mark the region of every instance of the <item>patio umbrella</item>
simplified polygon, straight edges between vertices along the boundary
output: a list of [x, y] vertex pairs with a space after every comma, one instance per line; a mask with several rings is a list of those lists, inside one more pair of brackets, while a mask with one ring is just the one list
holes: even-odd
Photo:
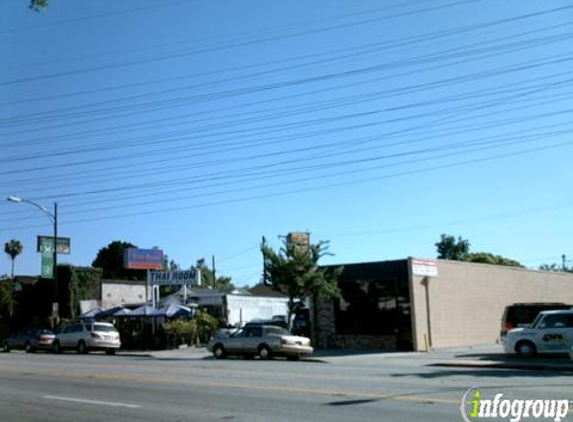
[[147, 305], [143, 305], [138, 308], [137, 308], [130, 313], [129, 316], [153, 316], [153, 313], [157, 310], [151, 306]]
[[115, 316], [116, 313], [120, 311], [126, 309], [122, 306], [114, 306], [116, 307], [109, 308], [105, 310], [98, 315], [99, 318]]
[[98, 307], [95, 308], [80, 315], [81, 318], [92, 318], [101, 314], [104, 310], [103, 308], [98, 306]]
[[122, 308], [113, 313], [113, 316], [127, 316], [132, 314], [132, 312], [130, 309], [121, 307]]
[[167, 306], [157, 310], [153, 314], [153, 316], [164, 316], [169, 318], [178, 317], [190, 316], [193, 312], [191, 308], [181, 305], [174, 303], [172, 303]]

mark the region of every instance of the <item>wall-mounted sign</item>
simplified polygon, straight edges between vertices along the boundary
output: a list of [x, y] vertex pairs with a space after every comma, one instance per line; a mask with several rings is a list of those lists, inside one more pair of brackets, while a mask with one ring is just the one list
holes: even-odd
[[190, 269], [192, 270], [180, 271], [172, 271], [156, 272], [152, 271], [148, 273], [148, 284], [153, 285], [189, 285], [194, 283], [198, 283], [198, 273], [196, 269]]
[[164, 267], [164, 255], [162, 250], [156, 249], [140, 249], [130, 248], [125, 250], [124, 257], [124, 269], [162, 270]]
[[[53, 236], [37, 236], [37, 252], [46, 253], [53, 253]], [[57, 254], [70, 254], [71, 249], [70, 246], [70, 238], [58, 237], [57, 240]]]
[[417, 259], [412, 259], [412, 273], [414, 276], [431, 277], [438, 277], [438, 267], [437, 262], [433, 260]]

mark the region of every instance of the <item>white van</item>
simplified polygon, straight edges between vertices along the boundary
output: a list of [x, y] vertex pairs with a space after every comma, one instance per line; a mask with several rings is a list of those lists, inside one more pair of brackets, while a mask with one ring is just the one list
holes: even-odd
[[512, 329], [508, 331], [504, 343], [505, 352], [512, 354], [516, 353], [523, 358], [528, 358], [533, 356], [538, 353], [549, 354], [568, 354], [573, 345], [573, 309], [567, 310], [541, 311], [530, 327], [518, 328]]

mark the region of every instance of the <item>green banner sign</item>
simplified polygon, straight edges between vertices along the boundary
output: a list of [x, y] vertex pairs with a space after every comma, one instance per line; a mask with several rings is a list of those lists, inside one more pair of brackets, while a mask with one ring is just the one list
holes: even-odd
[[41, 276], [44, 278], [52, 278], [53, 276], [54, 258], [53, 254], [54, 250], [54, 243], [53, 238], [44, 238], [42, 244], [42, 261]]

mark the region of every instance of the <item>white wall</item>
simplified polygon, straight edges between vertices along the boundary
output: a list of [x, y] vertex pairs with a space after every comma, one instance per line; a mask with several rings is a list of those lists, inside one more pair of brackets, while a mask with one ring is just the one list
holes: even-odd
[[105, 283], [105, 280], [102, 284], [101, 306], [105, 309], [125, 304], [137, 304], [146, 302], [146, 286], [141, 284], [131, 284], [127, 282], [125, 284], [115, 283]]
[[241, 325], [254, 319], [270, 319], [275, 315], [287, 315], [288, 309], [287, 304], [289, 299], [285, 298], [265, 297], [242, 295], [235, 295], [231, 294], [227, 295], [228, 321], [230, 325]]

